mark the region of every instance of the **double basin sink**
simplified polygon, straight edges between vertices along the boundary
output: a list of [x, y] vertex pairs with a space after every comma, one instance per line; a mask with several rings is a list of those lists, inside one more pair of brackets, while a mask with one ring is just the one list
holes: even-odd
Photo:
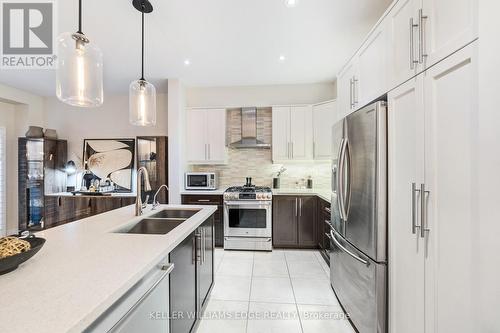
[[152, 215], [124, 228], [115, 231], [115, 233], [142, 234], [150, 234], [163, 235], [168, 233], [188, 219], [200, 211], [201, 210], [183, 210], [165, 209], [167, 210], [162, 210], [157, 213]]

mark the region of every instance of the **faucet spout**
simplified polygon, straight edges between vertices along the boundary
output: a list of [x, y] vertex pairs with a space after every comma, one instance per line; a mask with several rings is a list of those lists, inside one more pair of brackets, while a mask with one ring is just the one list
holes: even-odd
[[136, 216], [141, 216], [143, 213], [143, 209], [146, 208], [148, 198], [145, 203], [142, 202], [142, 198], [141, 177], [142, 175], [144, 179], [144, 190], [147, 191], [151, 191], [151, 187], [149, 179], [149, 175], [147, 169], [144, 167], [142, 167], [138, 169], [137, 176], [137, 188], [136, 207], [136, 211], [135, 209]]
[[156, 209], [157, 206], [161, 204], [157, 201], [157, 196], [164, 187], [168, 194], [169, 188], [167, 185], [164, 184], [160, 186], [160, 187], [155, 194], [153, 198], [153, 206], [152, 208], [153, 210]]

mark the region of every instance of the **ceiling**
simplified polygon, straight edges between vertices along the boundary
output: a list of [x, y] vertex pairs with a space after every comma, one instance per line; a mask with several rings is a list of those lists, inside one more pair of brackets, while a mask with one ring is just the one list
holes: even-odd
[[[154, 12], [146, 15], [146, 79], [154, 83], [160, 91], [166, 91], [166, 78], [178, 78], [190, 86], [231, 86], [310, 83], [333, 81], [337, 72], [352, 54], [392, 0], [300, 0], [295, 8], [288, 8], [282, 0], [151, 0], [155, 8]], [[131, 81], [140, 78], [140, 13], [133, 8], [130, 0], [85, 0], [83, 32], [102, 49], [104, 56], [105, 93], [126, 93]], [[0, 82], [18, 88], [45, 96], [55, 96], [55, 72], [51, 70], [1, 70]], [[60, 32], [75, 31], [77, 23], [77, 0], [56, 1], [58, 5]], [[187, 58], [191, 62], [188, 67], [184, 63]]]

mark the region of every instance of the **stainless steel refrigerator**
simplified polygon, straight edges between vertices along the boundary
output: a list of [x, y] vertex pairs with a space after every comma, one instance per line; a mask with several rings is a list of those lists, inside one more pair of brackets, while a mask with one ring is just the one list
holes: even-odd
[[331, 241], [330, 263], [331, 273], [331, 284], [339, 300], [350, 319], [360, 333], [387, 333], [387, 111], [385, 102], [377, 102], [351, 114], [336, 124], [333, 128], [332, 193], [331, 215], [332, 228], [330, 233]]

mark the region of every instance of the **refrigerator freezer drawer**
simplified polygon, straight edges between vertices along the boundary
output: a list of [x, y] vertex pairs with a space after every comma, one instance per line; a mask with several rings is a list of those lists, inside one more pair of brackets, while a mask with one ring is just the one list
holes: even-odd
[[387, 274], [387, 268], [386, 264], [380, 264], [375, 262], [352, 246], [339, 234], [335, 233], [331, 243], [330, 256], [331, 282], [333, 288], [340, 302], [354, 325], [360, 333], [387, 333], [387, 300], [386, 296]]

